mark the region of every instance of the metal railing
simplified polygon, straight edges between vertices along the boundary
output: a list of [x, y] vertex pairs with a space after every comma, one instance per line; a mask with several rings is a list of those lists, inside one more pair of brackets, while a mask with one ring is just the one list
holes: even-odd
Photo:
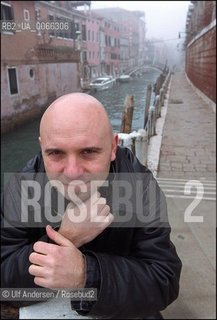
[[[158, 118], [161, 117], [161, 110], [164, 105], [164, 101], [167, 93], [169, 84], [171, 77], [171, 73], [168, 69], [159, 76], [153, 89], [151, 85], [148, 85], [147, 89], [146, 98], [144, 120], [144, 128], [137, 131], [131, 132], [131, 125], [133, 117], [134, 103], [134, 96], [128, 96], [125, 98], [123, 114], [122, 119], [121, 132], [118, 134], [119, 138], [119, 145], [127, 147], [134, 153], [142, 164], [147, 165], [148, 147], [152, 136], [156, 135], [156, 123]], [[154, 101], [151, 106], [151, 101], [152, 89], [155, 94]]]

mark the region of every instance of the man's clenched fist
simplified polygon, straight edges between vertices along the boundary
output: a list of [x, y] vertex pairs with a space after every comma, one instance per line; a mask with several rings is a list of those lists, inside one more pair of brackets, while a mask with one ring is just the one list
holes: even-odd
[[52, 289], [61, 288], [80, 288], [85, 286], [86, 276], [85, 263], [84, 258], [81, 252], [70, 241], [54, 230], [49, 226], [46, 227], [47, 234], [49, 238], [56, 242], [56, 244], [49, 243], [38, 241], [34, 244], [33, 249], [34, 251], [30, 254], [29, 259], [31, 264], [29, 268], [29, 273], [34, 276], [34, 280], [35, 284], [43, 287]]

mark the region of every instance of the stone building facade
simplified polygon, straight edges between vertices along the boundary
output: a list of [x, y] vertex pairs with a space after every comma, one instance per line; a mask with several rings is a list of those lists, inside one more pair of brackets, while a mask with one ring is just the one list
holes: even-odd
[[191, 1], [191, 5], [188, 12], [186, 26], [186, 73], [189, 79], [196, 88], [201, 97], [209, 103], [214, 109], [216, 105], [216, 1]]
[[[72, 8], [70, 10], [64, 7], [58, 7], [50, 1], [7, 1], [1, 3], [2, 18], [10, 23], [1, 31], [1, 42], [2, 46], [1, 57], [1, 82], [2, 86], [1, 99], [2, 110], [1, 115], [2, 132], [12, 129], [17, 126], [40, 114], [47, 106], [59, 96], [75, 91], [81, 91], [80, 78], [80, 50], [77, 49], [78, 41], [75, 27], [77, 22], [78, 30], [82, 30], [82, 26], [86, 24], [86, 17]], [[51, 22], [57, 22], [57, 26], [56, 30], [50, 30]], [[48, 25], [44, 24], [48, 21]]]

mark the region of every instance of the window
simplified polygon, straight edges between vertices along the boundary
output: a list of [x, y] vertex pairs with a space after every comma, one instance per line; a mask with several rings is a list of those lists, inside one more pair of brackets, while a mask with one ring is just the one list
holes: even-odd
[[[74, 23], [67, 20], [63, 17], [58, 16], [54, 17], [51, 13], [48, 17], [49, 19], [49, 21], [56, 23], [57, 26], [60, 26], [56, 31], [52, 30], [50, 30], [49, 34], [54, 36], [55, 34], [57, 37], [66, 38], [71, 38], [73, 39], [74, 34], [75, 30], [73, 29], [74, 27]], [[65, 28], [60, 27], [63, 26], [67, 22], [70, 27], [69, 26], [69, 30], [65, 30], [67, 29]], [[71, 23], [71, 27], [70, 25]]]
[[[69, 38], [71, 37], [68, 31], [69, 30], [67, 30], [63, 28], [58, 28], [58, 30], [56, 30], [56, 36], [62, 38]], [[58, 26], [65, 25], [63, 24], [67, 22], [70, 23], [63, 18], [63, 17], [55, 17], [53, 21], [58, 23], [57, 24]], [[52, 17], [52, 15], [49, 16]]]
[[12, 9], [10, 5], [2, 4], [1, 5], [1, 20], [13, 20], [13, 13]]
[[35, 12], [35, 17], [36, 21], [40, 21], [41, 13], [40, 14], [40, 9], [36, 9]]
[[70, 34], [70, 38], [72, 39], [76, 39], [78, 35], [76, 32], [79, 31], [79, 23], [75, 23], [73, 20], [71, 23]]
[[87, 52], [85, 51], [81, 53], [83, 54], [82, 55], [83, 61], [86, 61], [87, 59]]
[[86, 42], [86, 25], [82, 25], [82, 40], [85, 40]]
[[34, 70], [32, 68], [29, 70], [29, 74], [30, 78], [34, 78]]
[[117, 60], [118, 59], [118, 55], [114, 53], [111, 53], [111, 59], [113, 60]]
[[[35, 18], [36, 22], [40, 22], [41, 16], [41, 14], [40, 9], [36, 9], [35, 12]], [[41, 36], [41, 32], [40, 28], [36, 28], [37, 30], [37, 35]]]
[[[69, 37], [70, 39], [70, 34], [69, 29], [68, 31], [65, 27], [65, 30], [63, 32], [63, 37], [68, 39]], [[67, 23], [68, 25], [69, 27], [70, 25], [70, 21], [65, 19], [62, 19], [63, 23]]]
[[24, 9], [24, 19], [25, 21], [29, 21], [30, 19], [29, 10]]
[[[60, 37], [63, 38], [64, 37], [64, 33], [63, 30], [59, 29], [58, 28], [56, 35], [58, 36], [56, 37]], [[57, 25], [61, 25], [62, 20], [61, 17], [56, 17], [56, 22], [59, 24]]]
[[[50, 14], [48, 16], [48, 21], [50, 22], [54, 22], [54, 16]], [[49, 35], [54, 36], [55, 36], [55, 31], [51, 29], [49, 31]]]
[[16, 72], [16, 68], [8, 68], [8, 75], [9, 79], [10, 93], [13, 94], [17, 94], [18, 92], [17, 76]]

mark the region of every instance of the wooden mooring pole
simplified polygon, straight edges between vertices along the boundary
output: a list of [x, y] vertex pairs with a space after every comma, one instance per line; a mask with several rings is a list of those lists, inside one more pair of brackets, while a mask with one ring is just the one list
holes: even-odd
[[157, 78], [155, 90], [155, 95], [159, 95], [160, 89], [162, 87], [165, 77], [162, 73], [161, 73], [159, 77]]
[[125, 99], [124, 106], [124, 108], [122, 118], [121, 132], [124, 133], [130, 133], [132, 128], [132, 123], [134, 107], [134, 96], [132, 95], [127, 95]]

